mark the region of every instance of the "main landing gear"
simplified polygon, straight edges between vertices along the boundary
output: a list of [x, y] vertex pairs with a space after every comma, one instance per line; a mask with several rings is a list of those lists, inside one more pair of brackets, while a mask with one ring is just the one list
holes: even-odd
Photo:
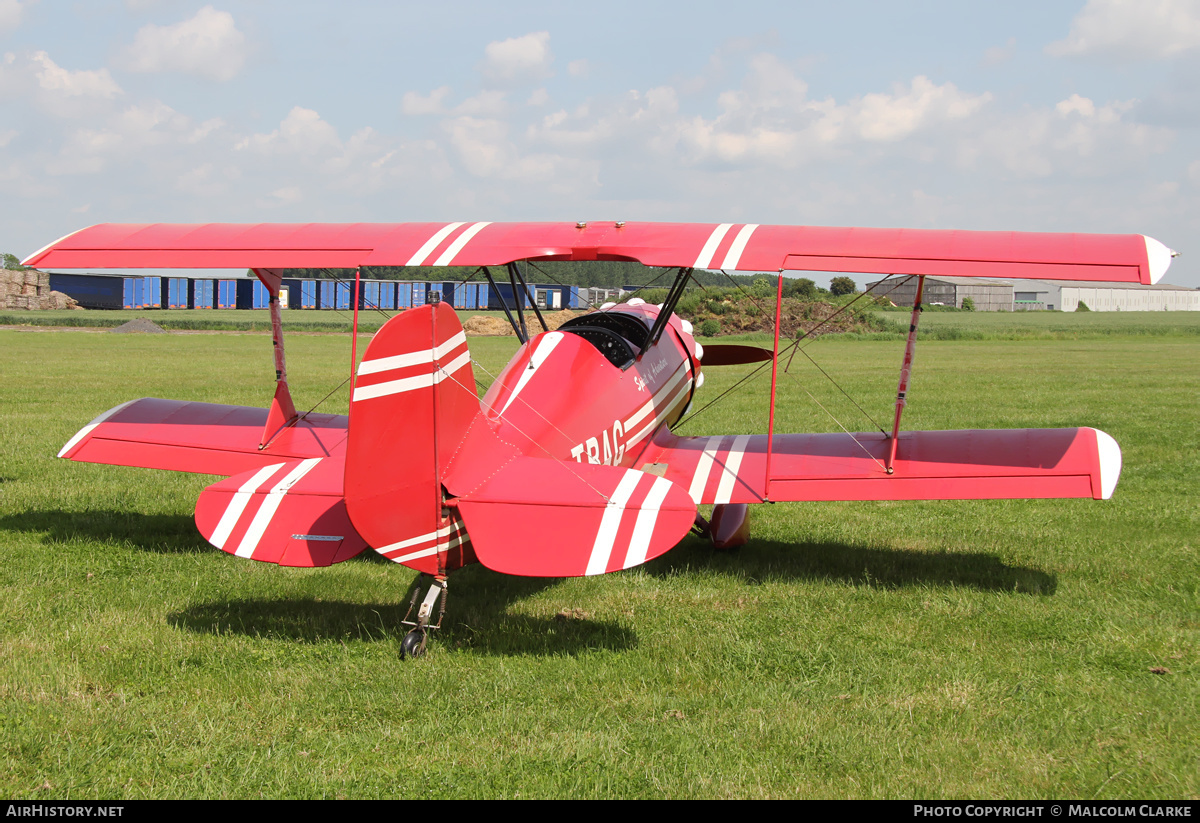
[[693, 532], [702, 537], [710, 539], [715, 549], [722, 550], [735, 548], [745, 544], [749, 538], [749, 512], [747, 504], [719, 504], [714, 506], [711, 523], [697, 513]]
[[[418, 609], [415, 621], [410, 619], [417, 604], [422, 582], [426, 579], [426, 575], [421, 575], [413, 589], [410, 605], [402, 624], [415, 627], [402, 638], [400, 655], [401, 659], [408, 657], [419, 657], [425, 654], [428, 635], [432, 630], [440, 628], [445, 611], [447, 592], [447, 584], [444, 576], [435, 577]], [[434, 606], [440, 599], [436, 624], [431, 624], [430, 620]]]

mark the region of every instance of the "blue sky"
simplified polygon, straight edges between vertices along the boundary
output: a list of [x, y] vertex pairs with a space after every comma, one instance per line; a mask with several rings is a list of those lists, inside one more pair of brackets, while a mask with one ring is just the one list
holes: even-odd
[[96, 222], [507, 220], [663, 220], [1146, 233], [1181, 251], [1166, 280], [1200, 287], [1200, 0], [1093, 0], [1089, 2], [739, 3], [364, 3], [0, 0], [0, 210], [0, 249], [23, 256], [68, 232]]

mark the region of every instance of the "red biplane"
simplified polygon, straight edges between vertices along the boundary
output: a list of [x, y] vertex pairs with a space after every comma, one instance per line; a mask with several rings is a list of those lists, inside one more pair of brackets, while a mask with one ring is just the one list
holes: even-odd
[[[270, 292], [277, 385], [269, 410], [147, 398], [131, 401], [99, 415], [64, 446], [59, 456], [80, 461], [222, 475], [200, 495], [194, 519], [207, 541], [231, 554], [281, 565], [315, 567], [344, 561], [369, 548], [432, 577], [403, 643], [402, 653], [421, 654], [428, 629], [441, 623], [448, 573], [476, 560], [501, 573], [536, 576], [592, 575], [630, 568], [664, 553], [695, 527], [725, 546], [747, 539], [746, 504], [772, 501], [1111, 497], [1121, 468], [1120, 449], [1110, 436], [1092, 428], [900, 432], [918, 315], [914, 307], [891, 433], [774, 434], [773, 411], [767, 434], [684, 437], [671, 433], [703, 382], [702, 365], [779, 360], [778, 319], [773, 350], [698, 344], [689, 323], [672, 312], [694, 269], [765, 272], [803, 270], [926, 277], [939, 275], [1155, 283], [1169, 266], [1172, 251], [1145, 236], [652, 223], [477, 223], [98, 225], [73, 233], [27, 258], [28, 265], [65, 268], [251, 268]], [[525, 287], [517, 260], [619, 260], [677, 269], [667, 300], [659, 307], [634, 299], [577, 317], [557, 330], [527, 335], [521, 299], [508, 312], [523, 345], [480, 399], [466, 337], [454, 310], [444, 302], [411, 309], [392, 317], [373, 337], [353, 377], [349, 415], [297, 414], [288, 389], [278, 297], [280, 269], [385, 265], [450, 266], [506, 267], [515, 294]], [[696, 512], [701, 504], [715, 505], [711, 524]]]

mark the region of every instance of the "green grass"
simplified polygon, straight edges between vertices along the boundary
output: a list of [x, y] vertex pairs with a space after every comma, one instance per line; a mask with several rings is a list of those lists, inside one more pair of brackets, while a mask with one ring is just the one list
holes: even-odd
[[[211, 478], [56, 460], [60, 445], [99, 411], [141, 395], [265, 405], [273, 371], [267, 335], [110, 335], [0, 330], [0, 760], [0, 794], [14, 798], [300, 797], [880, 797], [1193, 798], [1200, 794], [1197, 579], [1200, 341], [1182, 319], [1177, 332], [1147, 334], [1161, 316], [1090, 315], [1128, 326], [1093, 326], [1081, 339], [931, 340], [919, 346], [906, 428], [1094, 425], [1111, 433], [1123, 447], [1125, 468], [1113, 500], [785, 504], [755, 508], [752, 543], [735, 553], [715, 553], [693, 538], [640, 569], [596, 578], [542, 580], [505, 577], [474, 566], [452, 576], [447, 624], [422, 661], [399, 661], [400, 619], [413, 572], [368, 556], [324, 570], [283, 569], [236, 559], [206, 545], [191, 521], [194, 500]], [[898, 341], [821, 339], [806, 350], [878, 419], [889, 419], [901, 352]], [[807, 397], [805, 387], [850, 429], [871, 427], [805, 359], [781, 383], [779, 429], [832, 430], [838, 426]], [[344, 380], [350, 348], [346, 335], [296, 335], [287, 345], [296, 404], [308, 408]], [[764, 378], [744, 396], [717, 403], [686, 426], [687, 434], [761, 431], [765, 425]], [[472, 339], [480, 381], [503, 366], [516, 344], [510, 339]], [[744, 373], [745, 367], [710, 368], [698, 407]], [[345, 410], [344, 387], [320, 409]], [[968, 324], [985, 315], [928, 314]]]

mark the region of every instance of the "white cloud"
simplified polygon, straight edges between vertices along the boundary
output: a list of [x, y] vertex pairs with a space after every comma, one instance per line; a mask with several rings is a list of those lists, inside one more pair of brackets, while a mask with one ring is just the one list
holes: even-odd
[[173, 25], [163, 26], [149, 24], [138, 30], [133, 44], [126, 50], [124, 60], [128, 70], [147, 73], [176, 72], [204, 77], [220, 81], [229, 81], [240, 71], [245, 62], [246, 38], [237, 28], [231, 14], [205, 5], [193, 17]]
[[583, 77], [587, 76], [590, 70], [589, 62], [585, 59], [579, 59], [568, 62], [568, 73], [573, 77]]
[[95, 174], [105, 171], [112, 165], [134, 162], [149, 162], [155, 150], [179, 151], [181, 146], [197, 144], [220, 127], [221, 120], [209, 121], [197, 127], [191, 118], [158, 101], [130, 106], [108, 117], [100, 124], [74, 129], [67, 134], [56, 157], [49, 161], [46, 168], [47, 172], [58, 175]]
[[452, 92], [449, 86], [443, 86], [433, 90], [428, 96], [423, 96], [416, 92], [410, 91], [403, 95], [401, 108], [403, 113], [407, 115], [423, 115], [444, 113], [445, 109], [444, 99]]
[[982, 62], [983, 66], [994, 67], [1006, 63], [1011, 60], [1015, 52], [1016, 39], [1010, 37], [1003, 47], [997, 46], [991, 47], [985, 50], [984, 56]]
[[266, 154], [286, 153], [306, 155], [313, 155], [323, 150], [341, 148], [341, 142], [334, 127], [320, 117], [316, 111], [296, 105], [281, 122], [279, 128], [267, 134], [254, 134], [239, 141], [235, 147], [240, 150], [250, 150]]
[[489, 43], [485, 48], [485, 58], [479, 68], [486, 84], [491, 87], [509, 88], [538, 82], [552, 75], [551, 66], [553, 59], [549, 44], [550, 36], [548, 32], [543, 31]]
[[1068, 37], [1045, 46], [1046, 53], [1055, 56], [1102, 56], [1128, 60], [1170, 57], [1200, 46], [1200, 4], [1193, 0], [1088, 0], [1087, 5], [1074, 17]]
[[929, 124], [964, 119], [976, 114], [992, 97], [990, 93], [976, 95], [961, 93], [952, 82], [937, 86], [924, 76], [917, 76], [907, 90], [899, 86], [893, 94], [870, 94], [863, 96], [854, 108], [852, 119], [862, 137], [868, 140], [892, 141], [900, 139]]
[[41, 110], [59, 117], [94, 116], [110, 107], [114, 99], [124, 93], [106, 69], [73, 71], [62, 68], [43, 51], [22, 54], [6, 53], [0, 65], [0, 97], [27, 101]]
[[3, 33], [14, 30], [20, 25], [24, 6], [19, 0], [0, 0], [0, 33]]

